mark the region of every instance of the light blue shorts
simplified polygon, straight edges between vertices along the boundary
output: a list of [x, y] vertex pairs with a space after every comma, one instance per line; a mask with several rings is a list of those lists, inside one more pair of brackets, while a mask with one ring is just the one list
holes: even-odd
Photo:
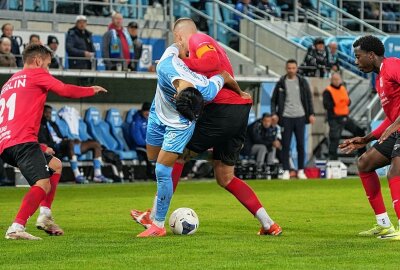
[[185, 129], [179, 129], [172, 127], [164, 125], [158, 118], [155, 113], [150, 113], [148, 120], [146, 135], [146, 143], [153, 146], [160, 146], [162, 150], [179, 154], [182, 154], [186, 146], [190, 140], [193, 134], [195, 126], [195, 123], [193, 123]]

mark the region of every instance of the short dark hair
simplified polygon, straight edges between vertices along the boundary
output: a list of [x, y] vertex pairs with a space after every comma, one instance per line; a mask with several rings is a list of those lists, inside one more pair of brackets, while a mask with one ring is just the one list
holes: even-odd
[[262, 119], [271, 117], [273, 116], [269, 113], [265, 113], [262, 115]]
[[378, 37], [370, 35], [365, 35], [367, 36], [363, 36], [356, 40], [353, 44], [353, 48], [360, 47], [360, 49], [366, 52], [373, 52], [378, 56], [384, 56], [385, 50], [384, 46], [382, 42]]
[[134, 21], [130, 22], [127, 26], [129, 28], [133, 28], [137, 29], [138, 27], [138, 23]]
[[4, 31], [5, 27], [9, 25], [13, 27], [14, 26], [10, 23], [5, 23], [4, 25], [3, 23], [1, 30]]
[[184, 117], [190, 121], [193, 121], [197, 120], [202, 112], [204, 105], [204, 101], [203, 97], [200, 92], [200, 91], [193, 87], [189, 87], [179, 92], [176, 98], [176, 107], [178, 112]]
[[324, 44], [325, 46], [324, 39], [318, 37], [318, 39], [317, 37], [314, 41], [314, 45], [320, 44]]
[[151, 103], [149, 102], [145, 102], [142, 104], [141, 111], [149, 111], [151, 107]]
[[29, 38], [29, 41], [31, 41], [31, 39], [36, 37], [37, 38], [40, 40], [40, 36], [37, 34], [31, 34]]
[[23, 56], [23, 61], [26, 62], [30, 59], [38, 56], [42, 58], [48, 57], [46, 56], [52, 57], [52, 52], [46, 47], [42, 45], [34, 44], [29, 44], [24, 50], [22, 54]]
[[52, 106], [51, 106], [47, 104], [45, 105], [44, 106], [44, 110], [48, 109], [52, 110], [53, 109]]
[[286, 61], [286, 65], [287, 65], [292, 63], [297, 65], [297, 61], [294, 59], [290, 59]]

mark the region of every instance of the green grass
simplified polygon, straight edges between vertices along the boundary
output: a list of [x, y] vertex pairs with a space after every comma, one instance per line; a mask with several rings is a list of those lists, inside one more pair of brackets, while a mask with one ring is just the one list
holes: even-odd
[[[200, 220], [200, 228], [194, 236], [175, 236], [170, 233], [167, 237], [156, 239], [138, 239], [134, 237], [144, 229], [132, 221], [128, 213], [131, 208], [145, 209], [150, 206], [155, 192], [155, 183], [142, 183], [117, 185], [60, 186], [53, 209], [57, 221], [67, 233], [61, 237], [49, 237], [34, 227], [36, 215], [28, 222], [28, 231], [43, 238], [43, 241], [34, 242], [0, 240], [0, 269], [184, 269], [399, 269], [400, 242], [357, 237], [356, 233], [372, 226], [375, 220], [358, 179], [348, 180], [292, 181], [249, 181], [271, 216], [282, 226], [284, 231], [282, 237], [261, 237], [256, 235], [259, 226], [256, 220], [226, 191], [218, 187], [215, 181], [181, 182], [170, 208], [189, 207], [196, 211]], [[26, 188], [0, 188], [0, 232], [4, 233], [15, 215]], [[384, 198], [393, 222], [396, 220], [392, 209], [386, 181], [382, 181]]]

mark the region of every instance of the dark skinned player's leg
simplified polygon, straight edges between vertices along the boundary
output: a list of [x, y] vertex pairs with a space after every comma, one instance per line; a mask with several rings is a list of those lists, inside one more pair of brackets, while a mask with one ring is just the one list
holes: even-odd
[[393, 206], [397, 216], [397, 218], [399, 221], [399, 227], [400, 225], [400, 157], [398, 156], [397, 156], [392, 159], [390, 170], [388, 174], [389, 185], [391, 193], [393, 204]]
[[[381, 191], [381, 187], [380, 183], [379, 178], [375, 170], [390, 164], [390, 158], [386, 155], [377, 150], [377, 146], [382, 151], [382, 144], [381, 144], [371, 148], [360, 157], [357, 162], [357, 166], [359, 171], [359, 175], [361, 179], [366, 195], [375, 214], [378, 225], [385, 227], [390, 227], [391, 225], [389, 218], [387, 214], [382, 195]], [[368, 231], [360, 233], [362, 235], [372, 235]], [[386, 141], [385, 144], [389, 147], [390, 142]]]
[[100, 144], [96, 141], [87, 141], [83, 142], [80, 142], [80, 147], [81, 153], [85, 153], [88, 151], [93, 151], [94, 158], [93, 160], [94, 172], [94, 176], [101, 176], [102, 174], [101, 170], [102, 162], [102, 157], [101, 153], [102, 149]]

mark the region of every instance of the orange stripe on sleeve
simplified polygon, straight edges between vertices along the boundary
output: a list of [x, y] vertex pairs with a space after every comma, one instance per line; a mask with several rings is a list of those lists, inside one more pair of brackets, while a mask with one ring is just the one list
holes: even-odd
[[213, 46], [209, 44], [208, 44], [206, 45], [205, 45], [201, 47], [196, 50], [196, 54], [197, 58], [201, 58], [204, 54], [205, 53], [209, 51], [216, 51], [214, 47], [215, 46]]

